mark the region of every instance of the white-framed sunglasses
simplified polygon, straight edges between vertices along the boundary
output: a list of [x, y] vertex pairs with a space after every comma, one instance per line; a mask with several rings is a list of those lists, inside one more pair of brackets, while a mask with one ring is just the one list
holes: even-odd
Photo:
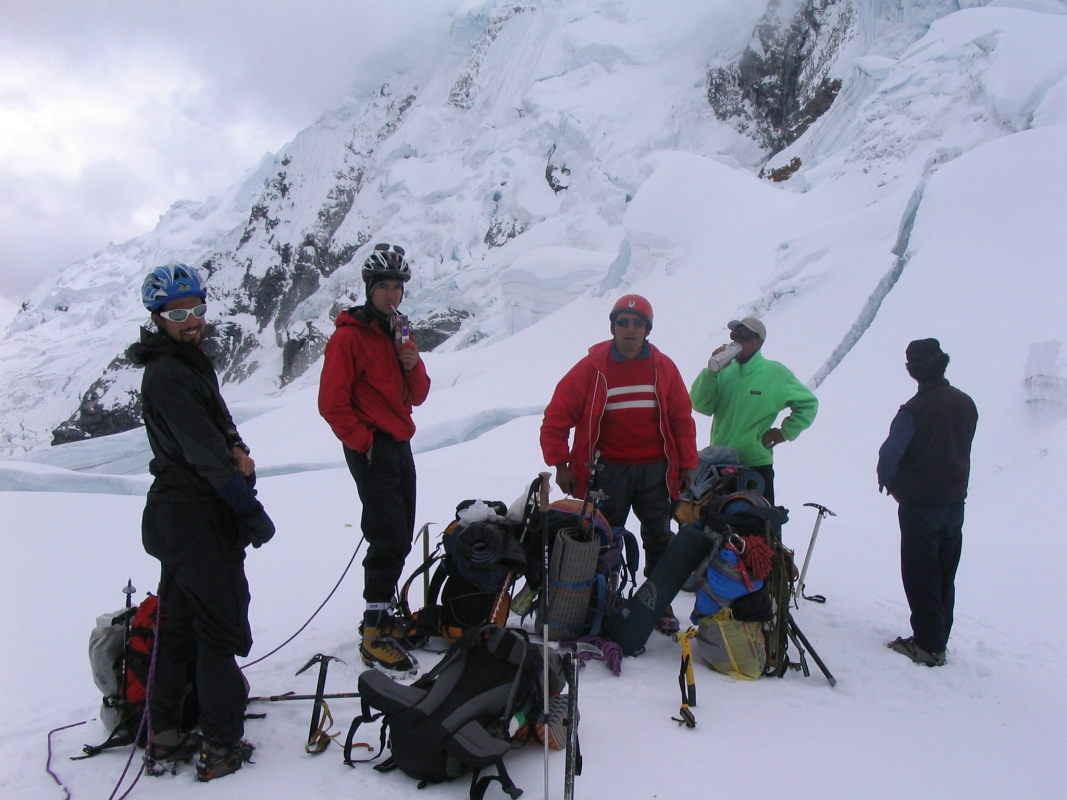
[[199, 320], [205, 316], [207, 308], [206, 304], [202, 303], [190, 309], [176, 309], [158, 312], [160, 316], [168, 320], [179, 323], [186, 321], [191, 314]]

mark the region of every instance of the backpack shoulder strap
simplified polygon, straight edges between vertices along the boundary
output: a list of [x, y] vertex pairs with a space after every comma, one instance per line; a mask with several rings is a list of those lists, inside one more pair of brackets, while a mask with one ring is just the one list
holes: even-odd
[[472, 775], [470, 794], [471, 800], [482, 800], [490, 784], [494, 781], [500, 782], [502, 788], [512, 799], [516, 800], [524, 792], [514, 784], [507, 772], [502, 759], [497, 759], [494, 765], [497, 771], [496, 775], [479, 777], [482, 770], [475, 770]]
[[357, 763], [372, 761], [381, 756], [385, 749], [388, 723], [384, 721], [381, 727], [378, 753], [367, 759], [353, 760], [352, 755], [353, 746], [364, 747], [373, 752], [373, 748], [364, 743], [353, 744], [355, 733], [363, 722], [372, 722], [383, 716], [383, 713], [373, 714], [366, 699], [361, 698], [362, 713], [354, 718], [349, 729], [344, 746], [344, 764], [354, 768]]

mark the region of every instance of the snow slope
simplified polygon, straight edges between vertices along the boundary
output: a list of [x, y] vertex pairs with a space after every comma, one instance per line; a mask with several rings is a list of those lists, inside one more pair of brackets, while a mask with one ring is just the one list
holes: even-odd
[[[699, 668], [696, 730], [676, 726], [678, 645], [655, 634], [645, 655], [625, 660], [621, 678], [594, 663], [582, 673], [582, 797], [764, 796], [786, 792], [798, 798], [1062, 798], [1067, 648], [1061, 569], [1067, 550], [1059, 528], [1067, 512], [1067, 372], [1063, 256], [1067, 249], [1067, 18], [1050, 5], [1030, 10], [999, 5], [949, 14], [895, 62], [865, 65], [879, 76], [840, 142], [777, 188], [712, 155], [656, 151], [634, 164], [648, 173], [620, 220], [622, 246], [606, 269], [604, 281], [504, 338], [425, 356], [434, 390], [417, 413], [418, 522], [446, 522], [464, 497], [512, 500], [542, 467], [537, 440], [540, 412], [560, 376], [591, 344], [608, 336], [607, 311], [619, 293], [640, 291], [657, 309], [653, 339], [691, 381], [725, 333], [726, 320], [754, 311], [768, 326], [766, 353], [817, 386], [821, 411], [812, 428], [776, 453], [778, 501], [792, 511], [784, 540], [803, 554], [815, 518], [804, 502], [821, 502], [839, 515], [824, 522], [806, 582], [829, 599], [825, 606], [802, 602], [796, 620], [840, 682], [831, 689], [819, 674], [742, 683]], [[16, 798], [63, 796], [43, 769], [47, 730], [95, 716], [99, 700], [85, 661], [85, 642], [95, 616], [118, 607], [127, 577], [143, 592], [157, 581], [157, 566], [140, 549], [138, 528], [146, 480], [143, 436], [135, 431], [0, 462], [0, 588], [3, 686], [21, 688], [0, 696], [0, 795]], [[877, 493], [873, 464], [894, 412], [915, 390], [902, 365], [908, 340], [935, 335], [952, 358], [947, 377], [974, 398], [980, 413], [949, 663], [938, 670], [916, 666], [883, 646], [908, 630], [908, 610], [899, 581], [895, 503]], [[325, 597], [358, 543], [359, 503], [336, 442], [315, 411], [316, 365], [280, 395], [242, 398], [233, 405], [260, 469], [262, 498], [280, 529], [272, 543], [248, 554], [255, 659], [289, 636]], [[189, 771], [139, 784], [133, 796], [335, 796], [466, 797], [465, 782], [418, 789], [406, 776], [343, 767], [338, 747], [314, 757], [303, 753], [308, 705], [270, 704], [266, 720], [248, 722], [248, 738], [258, 745], [256, 764], [206, 789], [194, 785]], [[247, 672], [255, 694], [313, 690], [315, 677], [293, 674], [317, 651], [346, 659], [330, 668], [330, 691], [355, 690], [362, 575], [357, 564], [319, 617], [293, 644]], [[75, 798], [109, 793], [125, 761], [119, 753], [75, 763], [64, 759], [104, 734], [92, 722], [54, 736], [54, 768]], [[541, 752], [528, 747], [509, 756], [508, 769], [529, 797], [541, 796]], [[343, 728], [357, 710], [340, 700], [331, 708]], [[552, 759], [553, 797], [561, 796], [562, 756]], [[698, 416], [698, 441], [706, 442], [710, 421]], [[794, 147], [804, 148], [819, 133], [815, 126]], [[683, 593], [673, 607], [681, 615], [691, 600]], [[531, 260], [512, 269], [539, 271]]]

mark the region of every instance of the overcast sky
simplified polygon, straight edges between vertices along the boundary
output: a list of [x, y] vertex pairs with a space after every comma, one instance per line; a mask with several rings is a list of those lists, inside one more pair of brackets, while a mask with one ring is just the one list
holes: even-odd
[[0, 277], [0, 326], [4, 326], [36, 284], [62, 267], [107, 245], [147, 232], [175, 199], [201, 200], [230, 186], [267, 151], [275, 152], [323, 112], [388, 77], [374, 74], [374, 53], [416, 46], [419, 39], [446, 30], [454, 12], [481, 4], [470, 0], [334, 0], [330, 2], [278, 0], [213, 2], [172, 0], [0, 0]]

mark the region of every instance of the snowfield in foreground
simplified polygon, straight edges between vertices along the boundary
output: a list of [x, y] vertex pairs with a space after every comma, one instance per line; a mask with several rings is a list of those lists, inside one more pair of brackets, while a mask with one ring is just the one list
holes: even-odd
[[[899, 59], [866, 63], [880, 82], [860, 103], [845, 145], [831, 147], [816, 125], [795, 146], [812, 168], [780, 188], [717, 159], [677, 151], [649, 155], [647, 176], [619, 223], [631, 250], [617, 284], [599, 298], [592, 289], [512, 335], [425, 357], [434, 389], [417, 412], [418, 523], [435, 522], [435, 537], [463, 498], [513, 500], [543, 467], [538, 442], [541, 412], [559, 378], [594, 343], [608, 337], [607, 312], [620, 293], [641, 292], [657, 310], [652, 339], [692, 382], [733, 318], [756, 312], [767, 325], [766, 357], [783, 362], [816, 389], [821, 405], [813, 427], [776, 452], [777, 500], [791, 511], [784, 542], [803, 556], [815, 518], [806, 501], [826, 505], [838, 514], [823, 524], [807, 578], [808, 589], [829, 598], [824, 606], [802, 601], [795, 619], [838, 680], [834, 689], [817, 673], [744, 683], [698, 668], [697, 728], [677, 727], [679, 646], [655, 633], [643, 656], [625, 659], [620, 678], [595, 662], [582, 673], [580, 734], [585, 767], [575, 790], [580, 798], [762, 797], [829, 798], [1062, 798], [1067, 706], [1067, 614], [1063, 603], [1067, 468], [1067, 270], [1067, 21], [1050, 0], [1035, 11], [990, 7], [951, 14]], [[142, 552], [139, 533], [148, 458], [143, 432], [133, 431], [0, 461], [0, 585], [3, 694], [0, 698], [0, 796], [23, 799], [64, 796], [44, 769], [49, 729], [90, 719], [53, 737], [53, 766], [74, 799], [107, 797], [122, 771], [123, 752], [70, 763], [83, 743], [103, 740], [85, 646], [96, 616], [119, 608], [127, 578], [143, 593], [155, 589], [159, 566]], [[979, 415], [948, 665], [928, 670], [886, 649], [885, 643], [909, 632], [907, 605], [900, 585], [896, 504], [877, 492], [874, 465], [891, 419], [916, 388], [902, 366], [908, 341], [933, 336], [951, 357], [947, 378], [975, 399]], [[279, 394], [224, 389], [259, 468], [261, 498], [279, 528], [274, 541], [247, 556], [255, 659], [288, 638], [324, 599], [359, 543], [359, 502], [336, 440], [316, 412], [317, 364]], [[139, 783], [133, 797], [343, 797], [466, 798], [466, 781], [418, 789], [405, 775], [344, 767], [338, 746], [314, 757], [303, 753], [310, 703], [265, 705], [266, 719], [247, 723], [256, 763], [206, 789], [193, 784], [192, 769]], [[357, 562], [334, 597], [300, 638], [246, 674], [256, 695], [314, 691], [315, 674], [293, 675], [316, 652], [346, 660], [330, 667], [328, 692], [354, 691], [361, 667], [356, 646], [363, 578]], [[542, 797], [542, 751], [528, 746], [508, 756], [507, 767], [527, 797]], [[358, 707], [340, 699], [331, 705], [339, 729], [346, 729]], [[562, 794], [563, 757], [552, 759], [552, 797]], [[680, 618], [689, 613], [693, 597], [682, 593], [673, 605]], [[698, 445], [707, 444], [710, 421], [698, 416]], [[525, 279], [519, 262], [510, 278], [520, 294]], [[582, 266], [602, 270], [607, 261], [589, 256]], [[421, 561], [418, 545], [406, 573]]]

